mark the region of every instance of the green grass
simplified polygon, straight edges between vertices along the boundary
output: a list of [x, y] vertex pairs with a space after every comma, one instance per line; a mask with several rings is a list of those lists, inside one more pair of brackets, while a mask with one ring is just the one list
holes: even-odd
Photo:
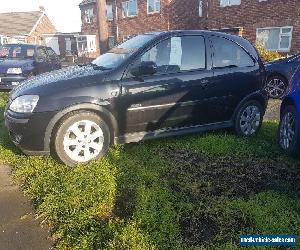
[[10, 143], [3, 119], [3, 111], [7, 96], [0, 93], [0, 162], [11, 165], [14, 170], [14, 177], [24, 191], [34, 202], [37, 214], [50, 226], [58, 249], [111, 249], [120, 250], [131, 249], [135, 250], [158, 249], [239, 249], [239, 235], [251, 233], [265, 234], [293, 234], [300, 235], [300, 170], [298, 161], [281, 154], [276, 142], [277, 123], [264, 123], [259, 135], [248, 140], [239, 138], [229, 131], [220, 131], [181, 137], [157, 140], [114, 147], [106, 157], [85, 167], [79, 166], [73, 169], [67, 168], [50, 157], [26, 157]]

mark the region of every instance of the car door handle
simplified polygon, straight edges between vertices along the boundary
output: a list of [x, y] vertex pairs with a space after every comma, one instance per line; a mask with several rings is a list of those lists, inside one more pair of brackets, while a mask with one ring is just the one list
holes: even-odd
[[209, 80], [202, 80], [201, 79], [200, 84], [202, 87], [206, 87], [209, 83]]

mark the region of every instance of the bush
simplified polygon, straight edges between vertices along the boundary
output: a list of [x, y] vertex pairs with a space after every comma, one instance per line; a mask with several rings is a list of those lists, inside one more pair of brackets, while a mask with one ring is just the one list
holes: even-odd
[[270, 51], [266, 50], [266, 49], [262, 44], [258, 43], [257, 42], [256, 47], [261, 57], [264, 62], [267, 62], [282, 58], [281, 54], [279, 52], [275, 51]]

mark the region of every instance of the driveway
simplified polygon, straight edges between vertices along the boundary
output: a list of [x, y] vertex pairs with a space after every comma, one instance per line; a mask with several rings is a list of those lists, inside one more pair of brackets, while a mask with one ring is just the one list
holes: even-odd
[[280, 110], [281, 100], [276, 100], [270, 99], [269, 102], [268, 107], [266, 113], [264, 117], [264, 120], [269, 121], [275, 121], [279, 122], [280, 118]]
[[32, 209], [32, 205], [30, 202], [16, 186], [12, 184], [10, 173], [10, 167], [0, 166], [0, 250], [46, 250], [51, 249], [53, 244], [50, 239], [50, 235], [47, 229], [41, 227], [39, 222], [34, 217], [34, 212]]

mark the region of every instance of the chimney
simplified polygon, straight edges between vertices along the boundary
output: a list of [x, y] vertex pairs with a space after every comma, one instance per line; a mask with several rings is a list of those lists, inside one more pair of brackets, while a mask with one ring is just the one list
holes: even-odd
[[45, 12], [45, 7], [43, 6], [39, 6], [40, 12]]

